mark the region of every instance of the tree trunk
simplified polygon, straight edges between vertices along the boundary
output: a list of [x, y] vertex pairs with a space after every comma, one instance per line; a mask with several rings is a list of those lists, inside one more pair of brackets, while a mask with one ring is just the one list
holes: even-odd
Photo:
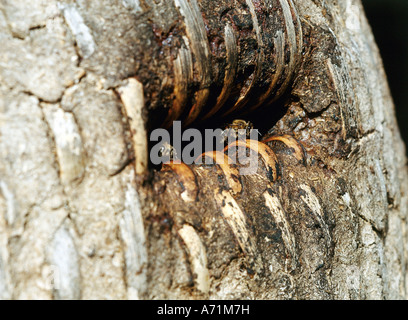
[[[180, 299], [405, 299], [407, 295], [407, 176], [404, 144], [401, 140], [382, 63], [360, 1], [288, 0], [201, 0], [13, 1], [0, 1], [0, 255], [0, 297], [4, 299]], [[257, 153], [259, 162], [256, 174], [241, 175], [241, 166], [167, 164], [160, 169], [149, 164], [149, 133], [157, 127], [169, 128], [173, 120], [181, 119], [186, 127], [213, 128], [238, 116], [252, 121], [264, 136]]]

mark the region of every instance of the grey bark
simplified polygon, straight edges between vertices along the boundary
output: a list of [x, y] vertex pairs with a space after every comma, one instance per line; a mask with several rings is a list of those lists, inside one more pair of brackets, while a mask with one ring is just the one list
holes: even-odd
[[[232, 45], [206, 51], [194, 41], [207, 41], [182, 8], [183, 2], [189, 8], [197, 3], [207, 26], [222, 38], [228, 33], [215, 17], [222, 12], [206, 1], [2, 1], [0, 8], [0, 299], [146, 299], [160, 298], [339, 299], [407, 299], [407, 176], [405, 150], [396, 122], [393, 105], [379, 53], [359, 1], [293, 0], [300, 23], [284, 24], [283, 11], [277, 10], [276, 24], [258, 32], [247, 5], [256, 1], [216, 1], [220, 4], [241, 8], [243, 21], [251, 20], [247, 32], [235, 31], [240, 44], [235, 76], [224, 65]], [[282, 95], [283, 112], [276, 123], [269, 123], [268, 134], [291, 134], [305, 149], [303, 164], [281, 144], [274, 142], [268, 145], [275, 151], [281, 172], [278, 179], [272, 179], [261, 162], [257, 175], [230, 180], [218, 166], [190, 166], [196, 180], [192, 186], [184, 174], [173, 170], [156, 170], [148, 166], [147, 132], [163, 120], [176, 117], [171, 112], [186, 105], [204, 109], [219, 102], [211, 100], [211, 92], [220, 96], [228, 83], [225, 79], [242, 74], [254, 80], [252, 89], [243, 79], [233, 83], [244, 97], [241, 103], [231, 95], [222, 99], [227, 107], [239, 102], [245, 110], [260, 103], [257, 88], [266, 89], [283, 60], [285, 65], [265, 101]], [[282, 47], [290, 53], [281, 59], [261, 46], [271, 37], [278, 43], [283, 34], [287, 37]], [[260, 2], [259, 7], [285, 5], [293, 4], [288, 0]], [[171, 32], [173, 44], [163, 46]], [[179, 96], [171, 92], [180, 87]]]

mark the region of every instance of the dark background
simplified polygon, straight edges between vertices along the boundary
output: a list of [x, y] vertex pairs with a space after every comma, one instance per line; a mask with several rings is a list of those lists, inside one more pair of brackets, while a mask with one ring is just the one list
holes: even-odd
[[362, 0], [364, 8], [382, 57], [389, 84], [396, 108], [396, 113], [400, 130], [406, 145], [408, 145], [408, 0]]

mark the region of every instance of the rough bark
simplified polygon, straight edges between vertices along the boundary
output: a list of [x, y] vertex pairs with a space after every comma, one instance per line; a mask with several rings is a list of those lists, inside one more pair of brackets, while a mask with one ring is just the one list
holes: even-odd
[[[397, 126], [393, 106], [379, 54], [359, 1], [270, 0], [80, 1], [0, 1], [0, 297], [4, 299], [116, 299], [151, 298], [350, 299], [405, 299], [407, 295], [407, 177], [405, 151]], [[229, 170], [216, 165], [196, 165], [158, 169], [148, 165], [148, 133], [156, 127], [168, 127], [172, 120], [181, 119], [189, 126], [214, 127], [236, 116], [246, 117], [260, 127], [264, 136], [289, 135], [301, 145], [267, 141], [266, 153], [274, 151], [277, 161], [274, 167], [260, 152], [258, 173], [246, 176], [229, 176]]]

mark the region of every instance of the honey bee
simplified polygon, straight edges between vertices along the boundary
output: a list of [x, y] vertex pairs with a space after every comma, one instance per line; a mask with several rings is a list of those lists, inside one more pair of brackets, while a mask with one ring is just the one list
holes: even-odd
[[253, 129], [254, 131], [253, 125], [250, 121], [246, 121], [241, 119], [235, 119], [229, 124], [225, 126], [223, 135], [224, 141], [228, 140], [228, 137], [231, 137], [235, 139], [240, 135], [245, 134], [246, 139], [250, 138], [251, 132]]
[[159, 151], [159, 155], [160, 157], [168, 159], [168, 161], [171, 161], [176, 159], [177, 157], [176, 149], [171, 145], [167, 142], [164, 142]]
[[[259, 135], [259, 131], [253, 128], [253, 124], [251, 122], [240, 119], [235, 119], [229, 124], [225, 126], [223, 131], [221, 131], [221, 140], [219, 140], [221, 143], [228, 144], [237, 140], [248, 140], [246, 139], [258, 140], [252, 135], [253, 129]], [[175, 160], [179, 160], [176, 148], [174, 148], [169, 142], [165, 141], [161, 143], [161, 146], [158, 152], [158, 156], [164, 161], [164, 163]]]
[[242, 129], [249, 130], [253, 129], [253, 125], [251, 122], [240, 119], [236, 119], [226, 126], [226, 129], [231, 129], [235, 130]]

